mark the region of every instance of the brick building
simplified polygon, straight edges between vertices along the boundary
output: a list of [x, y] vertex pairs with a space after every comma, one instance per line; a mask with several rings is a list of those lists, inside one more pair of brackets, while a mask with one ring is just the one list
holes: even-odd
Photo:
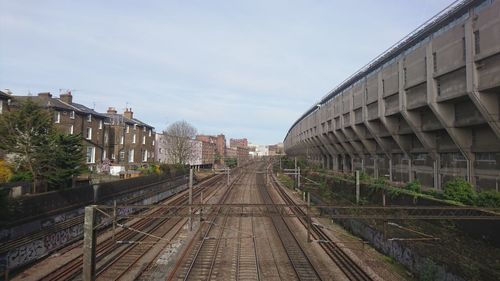
[[84, 141], [84, 150], [86, 157], [86, 163], [90, 169], [94, 169], [96, 165], [107, 157], [107, 141], [108, 129], [105, 124], [107, 117], [103, 114], [97, 112], [83, 105], [73, 102], [73, 97], [71, 92], [61, 94], [59, 98], [55, 98], [48, 92], [40, 93], [36, 96], [12, 96], [11, 106], [15, 108], [21, 102], [29, 99], [39, 105], [52, 111], [54, 124], [60, 131], [65, 133], [81, 135]]
[[220, 134], [216, 136], [206, 135], [198, 135], [197, 134], [196, 139], [203, 142], [211, 143], [215, 144], [214, 156], [215, 162], [221, 164], [224, 162], [224, 158], [226, 157], [226, 140], [224, 134]]
[[231, 137], [230, 142], [230, 146], [231, 148], [242, 147], [247, 147], [248, 145], [248, 140], [246, 138], [238, 139], [232, 139]]
[[114, 107], [109, 107], [106, 114], [107, 118], [107, 125], [109, 128], [109, 141], [108, 146], [110, 153], [110, 158], [113, 164], [127, 167], [138, 166], [142, 164], [154, 162], [155, 144], [155, 138], [154, 127], [153, 127], [133, 117], [132, 109], [127, 108], [123, 114], [119, 114]]

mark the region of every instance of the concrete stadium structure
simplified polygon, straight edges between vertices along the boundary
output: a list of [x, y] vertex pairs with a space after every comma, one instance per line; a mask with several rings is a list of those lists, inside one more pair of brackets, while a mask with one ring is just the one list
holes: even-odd
[[455, 177], [464, 177], [479, 190], [499, 189], [500, 178], [500, 0], [464, 1], [452, 5], [409, 35], [347, 79], [308, 110], [291, 126], [284, 141], [286, 155], [303, 156], [330, 169], [347, 172], [362, 170], [375, 177], [386, 176], [393, 181], [407, 182], [416, 179], [426, 186], [440, 189], [445, 182]]

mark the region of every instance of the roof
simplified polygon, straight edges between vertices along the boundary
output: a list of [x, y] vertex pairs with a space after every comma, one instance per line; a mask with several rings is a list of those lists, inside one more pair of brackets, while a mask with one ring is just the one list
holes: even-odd
[[107, 113], [103, 115], [107, 116], [109, 118], [111, 123], [118, 124], [124, 123], [129, 124], [147, 127], [148, 128], [154, 129], [154, 127], [143, 122], [135, 118], [130, 119], [130, 118], [125, 117], [123, 114], [115, 113]]
[[12, 97], [11, 95], [5, 92], [1, 91], [0, 92], [0, 99], [11, 99]]

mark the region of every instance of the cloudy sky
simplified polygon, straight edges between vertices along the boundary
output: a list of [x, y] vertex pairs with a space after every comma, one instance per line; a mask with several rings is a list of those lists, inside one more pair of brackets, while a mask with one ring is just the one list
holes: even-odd
[[73, 89], [74, 100], [102, 112], [112, 105], [122, 112], [127, 105], [132, 108], [137, 118], [156, 127], [158, 132], [177, 120], [186, 120], [195, 126], [200, 133], [214, 134], [223, 133], [229, 138], [247, 137], [252, 143], [267, 144], [281, 142], [292, 123], [308, 108], [343, 80], [449, 4], [453, 0], [359, 0], [355, 1], [319, 0], [252, 0], [134, 1], [122, 0], [100, 1], [52, 1], [0, 0], [0, 89], [9, 89], [17, 95], [49, 91], [58, 96], [60, 89]]

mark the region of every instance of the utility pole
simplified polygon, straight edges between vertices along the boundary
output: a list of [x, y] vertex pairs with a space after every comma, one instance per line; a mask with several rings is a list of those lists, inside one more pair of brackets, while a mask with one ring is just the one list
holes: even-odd
[[189, 211], [189, 230], [192, 231], [192, 205], [192, 197], [193, 179], [193, 170], [194, 169], [190, 168], [189, 177], [189, 206], [190, 204]]
[[85, 206], [84, 223], [84, 233], [83, 256], [83, 264], [82, 275], [83, 281], [95, 281], [95, 262], [96, 242], [95, 219], [95, 213], [96, 207], [95, 205]]

